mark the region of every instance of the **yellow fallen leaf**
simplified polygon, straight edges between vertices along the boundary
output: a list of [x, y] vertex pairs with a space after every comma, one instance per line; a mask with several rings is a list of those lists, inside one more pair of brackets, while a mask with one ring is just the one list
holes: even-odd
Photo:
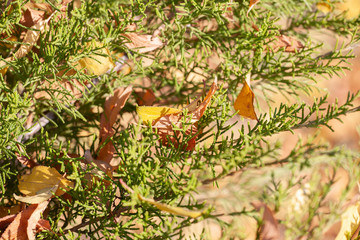
[[155, 121], [166, 115], [172, 114], [176, 114], [181, 112], [182, 110], [177, 109], [168, 107], [158, 107], [142, 106], [138, 106], [137, 108], [137, 112], [141, 120], [146, 123], [149, 122]]
[[169, 205], [157, 202], [152, 199], [145, 198], [139, 194], [138, 193], [138, 198], [142, 201], [147, 202], [147, 203], [156, 207], [160, 210], [163, 211], [169, 212], [169, 213], [181, 216], [195, 218], [200, 217], [203, 213], [204, 212], [196, 211], [192, 211], [185, 208], [178, 207], [174, 207]]
[[59, 188], [62, 188], [67, 190], [73, 187], [73, 183], [65, 178], [55, 169], [50, 167], [42, 166], [37, 166], [32, 169], [31, 174], [27, 175], [23, 175], [19, 181], [19, 185], [18, 187], [21, 193], [28, 196], [33, 196], [42, 193], [46, 192], [54, 187], [58, 185], [59, 189], [57, 189], [55, 194], [58, 196], [64, 194], [64, 191]]
[[360, 14], [360, 1], [358, 0], [345, 0], [344, 2], [338, 3], [335, 6], [336, 10], [338, 10], [342, 12], [345, 12], [345, 18], [351, 20], [349, 19], [354, 19], [358, 17]]
[[[110, 51], [106, 48], [102, 48], [96, 52], [97, 54], [93, 54], [88, 57], [83, 58], [78, 61], [78, 62], [74, 64], [78, 69], [83, 68], [87, 70], [89, 74], [96, 75], [101, 75], [106, 73], [107, 71], [115, 66], [110, 56]], [[100, 48], [104, 45], [96, 41], [93, 47], [96, 48]], [[92, 45], [88, 44], [87, 46], [88, 48]], [[106, 55], [107, 56], [102, 56], [102, 55]]]
[[353, 235], [357, 229], [360, 225], [360, 216], [359, 212], [360, 208], [360, 202], [356, 204], [351, 206], [347, 208], [345, 212], [341, 215], [341, 228], [335, 240], [344, 240], [351, 239]]
[[332, 9], [330, 5], [331, 4], [329, 4], [326, 2], [320, 2], [316, 4], [317, 9], [322, 12], [326, 14], [332, 11]]
[[236, 100], [235, 99], [234, 107], [238, 112], [238, 114], [246, 118], [257, 120], [258, 120], [256, 114], [253, 103], [254, 99], [254, 94], [251, 89], [250, 86], [250, 74], [248, 74], [244, 83], [243, 87]]

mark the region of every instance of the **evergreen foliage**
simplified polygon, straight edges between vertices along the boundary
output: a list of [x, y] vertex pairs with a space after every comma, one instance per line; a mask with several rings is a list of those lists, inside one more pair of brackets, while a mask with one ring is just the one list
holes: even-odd
[[[223, 221], [220, 215], [211, 212], [215, 209], [205, 201], [199, 201], [194, 194], [203, 184], [212, 184], [234, 173], [260, 169], [268, 181], [263, 186], [263, 190], [256, 192], [246, 187], [246, 179], [240, 183], [239, 204], [243, 210], [224, 214], [231, 217], [252, 216], [261, 224], [261, 217], [249, 203], [258, 199], [278, 210], [294, 189], [304, 188], [305, 182], [296, 174], [325, 162], [335, 169], [341, 167], [350, 171], [350, 182], [343, 195], [350, 191], [360, 177], [356, 161], [358, 153], [338, 147], [332, 148], [315, 142], [313, 138], [299, 142], [287, 157], [280, 159], [281, 142], [271, 142], [268, 137], [297, 129], [331, 127], [331, 120], [337, 120], [360, 109], [355, 103], [360, 93], [350, 93], [344, 103], [328, 102], [328, 96], [315, 97], [311, 103], [304, 100], [318, 91], [315, 83], [329, 79], [335, 75], [343, 76], [343, 71], [349, 69], [348, 60], [354, 57], [352, 51], [358, 44], [359, 36], [356, 30], [360, 19], [346, 20], [343, 15], [334, 13], [324, 14], [316, 9], [317, 0], [261, 0], [247, 15], [249, 0], [231, 1], [139, 1], [83, 1], [78, 9], [71, 2], [66, 18], [52, 20], [29, 55], [7, 63], [8, 69], [0, 78], [0, 206], [14, 206], [13, 194], [21, 195], [17, 188], [19, 177], [29, 170], [18, 162], [16, 153], [35, 157], [38, 164], [60, 168], [59, 172], [76, 184], [68, 193], [72, 198], [56, 197], [50, 203], [46, 219], [50, 221], [53, 232], [47, 231], [38, 234], [39, 239], [79, 239], [84, 236], [94, 239], [182, 239], [185, 235], [184, 228], [206, 219], [215, 219], [222, 228], [224, 237], [233, 238], [243, 233], [231, 231], [232, 223]], [[161, 93], [156, 102], [166, 106], [180, 108], [208, 89], [216, 77], [220, 86], [197, 126], [204, 131], [198, 136], [195, 151], [185, 151], [183, 145], [194, 136], [185, 136], [179, 146], [162, 144], [156, 131], [137, 121], [135, 93], [131, 95], [119, 116], [127, 114], [136, 120], [128, 124], [118, 118], [112, 141], [116, 149], [115, 157], [123, 159], [111, 178], [106, 175], [99, 175], [92, 185], [87, 184], [86, 175], [94, 169], [81, 170], [80, 157], [70, 157], [72, 153], [83, 155], [88, 148], [93, 156], [97, 156], [99, 119], [106, 99], [117, 87], [131, 85], [135, 88], [145, 88], [138, 79], [150, 79], [152, 91]], [[286, 235], [290, 240], [300, 236], [317, 239], [322, 232], [339, 218], [341, 204], [332, 207], [329, 215], [319, 211], [332, 183], [321, 185], [315, 175], [310, 181], [309, 194], [313, 202], [305, 210], [309, 216], [303, 221], [304, 213], [297, 213], [282, 222], [286, 227]], [[13, 35], [20, 39], [19, 29], [26, 28], [20, 24], [22, 7], [26, 2], [16, 0], [1, 2], [0, 33], [2, 37], [0, 44], [1, 61], [15, 52], [6, 44], [22, 45], [21, 41], [9, 40], [2, 36]], [[125, 53], [128, 58], [124, 65], [131, 64], [130, 74], [114, 71], [98, 76], [85, 73], [71, 65], [82, 58], [92, 56], [104, 48], [110, 49], [114, 62], [119, 60], [119, 53]], [[233, 107], [233, 101], [239, 93], [245, 76], [250, 73], [257, 104], [258, 120], [243, 124], [229, 122], [236, 114]], [[130, 32], [131, 24], [136, 25], [136, 31], [150, 35], [160, 29], [160, 39], [167, 44], [151, 53], [137, 53], [124, 45], [129, 40], [122, 34]], [[205, 212], [200, 218], [179, 217], [138, 199], [138, 194], [166, 204]], [[310, 32], [326, 29], [341, 39], [335, 49], [327, 51], [323, 43], [312, 40]], [[301, 41], [305, 47], [288, 53], [283, 47], [275, 50], [272, 45], [280, 35], [291, 36]], [[30, 114], [33, 124], [47, 119], [48, 123], [33, 136], [24, 137], [33, 130], [25, 125]], [[66, 79], [83, 94], [80, 98], [60, 84]], [[288, 101], [279, 103], [273, 97], [275, 93], [284, 95]], [[221, 59], [215, 68], [208, 62], [216, 54]], [[45, 90], [50, 98], [35, 98], [35, 94]], [[104, 45], [94, 48], [88, 47], [95, 39]], [[119, 180], [123, 181], [135, 191], [129, 194]], [[320, 216], [319, 224], [309, 231], [312, 221]], [[279, 174], [274, 165], [288, 173], [286, 177]], [[66, 76], [58, 73], [74, 71], [74, 75]], [[210, 239], [205, 230], [200, 238]], [[56, 9], [57, 1], [47, 0]], [[201, 76], [205, 84], [198, 80], [193, 76]], [[48, 88], [55, 85], [60, 86], [56, 89]], [[150, 59], [151, 65], [143, 64]]]

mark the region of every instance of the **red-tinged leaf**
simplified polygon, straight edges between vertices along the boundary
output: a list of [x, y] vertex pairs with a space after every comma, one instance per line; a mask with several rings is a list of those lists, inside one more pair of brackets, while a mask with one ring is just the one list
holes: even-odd
[[[192, 115], [185, 127], [180, 121], [184, 117], [184, 112], [176, 109], [165, 107], [138, 107], [137, 110], [139, 116], [142, 116], [142, 120], [147, 122], [150, 121], [154, 129], [156, 129], [161, 141], [164, 145], [173, 144], [176, 148], [180, 144], [184, 144], [184, 139], [187, 139], [187, 143], [183, 145], [184, 150], [190, 151], [194, 149], [196, 145], [196, 140], [197, 136], [200, 132], [198, 128], [197, 123], [203, 115], [207, 107], [210, 102], [212, 97], [217, 89], [217, 82], [216, 78], [205, 98], [201, 103], [199, 98], [197, 99], [185, 107], [187, 111], [188, 115]], [[178, 128], [185, 128], [185, 133], [182, 131], [174, 130], [174, 125]], [[168, 110], [172, 113], [167, 114]], [[192, 136], [190, 138], [187, 136]]]
[[17, 159], [20, 163], [29, 168], [33, 168], [34, 167], [39, 165], [33, 160], [25, 156], [21, 156], [19, 153], [15, 153], [17, 157]]
[[112, 160], [115, 149], [112, 142], [108, 141], [103, 147], [103, 145], [107, 140], [113, 136], [114, 132], [112, 127], [116, 120], [118, 114], [125, 104], [132, 91], [132, 87], [131, 86], [124, 88], [123, 87], [119, 88], [114, 91], [114, 95], [107, 99], [105, 103], [104, 112], [101, 116], [100, 125], [100, 133], [101, 141], [99, 145], [100, 149], [97, 159], [108, 163]]
[[130, 41], [125, 43], [125, 46], [132, 50], [136, 51], [140, 53], [144, 53], [152, 51], [163, 46], [165, 44], [157, 37], [152, 37], [152, 35], [142, 35], [135, 33], [128, 33], [122, 35], [127, 38]]
[[35, 240], [35, 236], [36, 226], [41, 217], [41, 213], [45, 210], [49, 202], [50, 201], [46, 201], [39, 204], [35, 204], [31, 205], [27, 208], [18, 214], [16, 216], [8, 227], [4, 231], [0, 238], [2, 240]]
[[16, 215], [17, 214], [11, 214], [13, 215], [8, 215], [1, 218], [0, 219], [0, 231], [1, 231], [7, 228], [8, 225], [15, 219]]
[[262, 220], [263, 220], [263, 224], [260, 228], [260, 239], [263, 240], [281, 240], [285, 239], [284, 232], [281, 228], [277, 220], [275, 219], [274, 214], [270, 208], [265, 204], [260, 202], [254, 202], [250, 204], [252, 204], [254, 208], [258, 211], [262, 210], [263, 211], [263, 215]]
[[138, 105], [141, 106], [151, 106], [154, 102], [156, 99], [154, 92], [150, 89], [145, 89], [147, 90], [139, 90], [134, 92], [137, 94], [137, 98], [136, 100]]
[[45, 230], [49, 230], [49, 231], [51, 230], [51, 226], [49, 221], [48, 220], [40, 219], [39, 220], [37, 223], [36, 228], [36, 232], [44, 231]]

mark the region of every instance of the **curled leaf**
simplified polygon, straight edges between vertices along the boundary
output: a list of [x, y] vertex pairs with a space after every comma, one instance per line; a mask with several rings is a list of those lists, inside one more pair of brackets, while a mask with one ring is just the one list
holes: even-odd
[[[117, 116], [120, 111], [124, 106], [132, 91], [132, 86], [125, 87], [127, 88], [121, 87], [114, 91], [114, 95], [107, 99], [105, 103], [104, 112], [101, 116], [100, 125], [100, 133], [101, 141], [99, 145], [100, 150], [99, 151], [97, 159], [105, 162], [109, 164], [113, 157], [115, 150], [113, 143], [109, 140], [114, 134], [112, 127], [116, 120]], [[104, 142], [109, 141], [106, 143]]]
[[248, 118], [256, 120], [258, 120], [256, 114], [253, 103], [254, 99], [254, 94], [251, 89], [250, 86], [250, 75], [249, 73], [246, 77], [243, 87], [236, 100], [235, 101], [234, 106], [235, 110], [237, 110], [239, 115]]
[[52, 187], [42, 189], [38, 191], [35, 195], [27, 196], [19, 196], [15, 194], [13, 195], [16, 200], [27, 203], [32, 204], [37, 204], [46, 201], [51, 198], [58, 188], [59, 186], [58, 184]]

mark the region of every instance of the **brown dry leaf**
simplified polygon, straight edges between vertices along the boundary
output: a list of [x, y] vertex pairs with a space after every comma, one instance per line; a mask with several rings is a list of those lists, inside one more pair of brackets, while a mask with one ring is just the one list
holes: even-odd
[[[23, 14], [21, 19], [20, 20], [20, 24], [21, 24], [29, 28], [40, 22], [40, 21], [44, 20], [45, 14], [45, 12], [43, 11], [34, 10], [34, 9], [28, 7]], [[25, 6], [26, 7], [27, 3]]]
[[[49, 202], [50, 201], [46, 201], [39, 204], [35, 204], [31, 205], [27, 208], [18, 214], [16, 216], [0, 237], [1, 240], [35, 240], [36, 228], [41, 216], [41, 214], [46, 208]], [[46, 226], [43, 223], [42, 221], [42, 226]]]
[[136, 33], [127, 33], [122, 35], [127, 38], [128, 38], [130, 42], [125, 42], [125, 46], [132, 50], [136, 51], [140, 53], [144, 53], [152, 51], [163, 46], [165, 44], [157, 37], [152, 37], [152, 35], [140, 35]]
[[28, 30], [23, 40], [23, 44], [20, 47], [15, 53], [14, 56], [6, 58], [5, 60], [1, 61], [0, 62], [0, 68], [1, 68], [6, 65], [6, 62], [10, 62], [17, 58], [21, 58], [25, 56], [32, 48], [36, 43], [39, 38], [41, 33], [44, 31], [45, 27], [47, 24], [51, 19], [53, 15], [50, 15], [46, 20], [42, 20], [40, 21], [31, 28], [35, 30]]
[[216, 78], [211, 87], [204, 100], [199, 104], [200, 98], [197, 99], [184, 108], [188, 111], [188, 114], [192, 116], [186, 128], [185, 134], [179, 131], [173, 131], [173, 124], [177, 127], [182, 128], [182, 124], [180, 121], [184, 114], [181, 110], [172, 108], [164, 107], [149, 107], [145, 106], [137, 108], [137, 112], [141, 119], [146, 122], [149, 121], [155, 130], [157, 128], [157, 132], [163, 144], [167, 145], [169, 142], [175, 145], [176, 147], [183, 142], [183, 136], [194, 135], [191, 139], [190, 138], [184, 147], [185, 150], [189, 151], [194, 149], [196, 144], [197, 133], [200, 133], [197, 126], [197, 123], [203, 115], [207, 107], [210, 102], [212, 97], [217, 89], [217, 81]]
[[16, 214], [11, 214], [13, 215], [6, 215], [0, 218], [0, 231], [1, 231], [5, 230], [10, 223], [13, 222], [14, 218], [15, 220]]
[[[2, 218], [8, 215], [11, 215], [19, 213], [21, 210], [21, 204], [16, 204], [18, 205], [14, 205], [9, 207], [1, 206], [0, 209], [0, 218]], [[0, 228], [1, 230], [1, 226]]]
[[17, 159], [20, 163], [29, 168], [32, 168], [38, 165], [34, 160], [30, 159], [29, 158], [25, 156], [21, 156], [20, 154], [16, 152], [15, 154], [17, 157]]
[[259, 211], [263, 208], [263, 214], [262, 221], [263, 219], [263, 224], [260, 229], [260, 239], [263, 240], [280, 240], [285, 239], [284, 231], [280, 228], [280, 224], [277, 223], [279, 222], [275, 219], [274, 214], [270, 208], [265, 204], [260, 202], [255, 202], [251, 203], [256, 210]]
[[250, 0], [248, 12], [247, 10], [247, 17], [249, 13], [252, 9], [260, 0]]
[[250, 74], [247, 74], [243, 87], [237, 98], [234, 103], [234, 107], [236, 111], [237, 110], [239, 115], [243, 117], [255, 120], [258, 120], [254, 107], [253, 103], [254, 101], [254, 94], [251, 89], [250, 86]]
[[[55, 195], [60, 196], [65, 192], [59, 188], [62, 188], [66, 190], [73, 187], [73, 183], [62, 176], [56, 169], [44, 166], [37, 166], [32, 169], [31, 174], [27, 175], [23, 175], [19, 181], [19, 189], [24, 195], [31, 196], [35, 196], [41, 194], [39, 197], [45, 196], [46, 194], [48, 195], [57, 188]], [[51, 193], [50, 197], [53, 195]]]
[[99, 146], [100, 150], [98, 149], [99, 153], [97, 159], [109, 164], [113, 157], [115, 150], [112, 141], [108, 141], [104, 146], [102, 146], [106, 141], [114, 135], [114, 131], [112, 127], [116, 120], [117, 116], [120, 111], [124, 106], [132, 91], [132, 86], [125, 87], [127, 88], [121, 87], [114, 91], [114, 95], [109, 98], [105, 101], [104, 111], [101, 116], [100, 125], [100, 136], [101, 140]]
[[277, 52], [280, 48], [284, 48], [285, 52], [294, 52], [305, 47], [302, 43], [294, 38], [288, 36], [282, 35], [280, 36], [276, 36], [276, 40], [272, 42], [269, 43], [270, 48], [271, 46], [272, 51]]

